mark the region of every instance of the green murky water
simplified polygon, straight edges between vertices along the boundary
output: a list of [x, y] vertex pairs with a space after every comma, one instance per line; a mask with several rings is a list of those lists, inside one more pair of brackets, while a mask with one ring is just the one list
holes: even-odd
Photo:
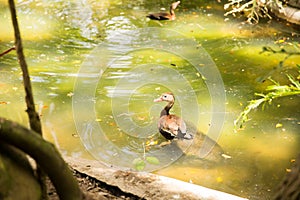
[[[290, 165], [290, 161], [299, 153], [299, 123], [300, 113], [298, 109], [299, 97], [288, 97], [276, 100], [263, 111], [259, 109], [251, 113], [251, 120], [246, 125], [246, 129], [237, 133], [233, 132], [233, 121], [243, 109], [248, 101], [254, 97], [254, 93], [263, 91], [271, 82], [262, 80], [272, 71], [272, 78], [283, 83], [287, 83], [285, 73], [297, 74], [295, 65], [300, 62], [300, 58], [295, 56], [285, 61], [285, 68], [273, 70], [285, 56], [280, 54], [260, 54], [262, 47], [267, 45], [275, 48], [290, 43], [299, 41], [299, 32], [292, 28], [276, 22], [264, 23], [254, 26], [243, 25], [234, 19], [224, 21], [222, 5], [215, 3], [206, 3], [202, 1], [182, 2], [177, 11], [177, 20], [170, 22], [149, 21], [145, 15], [169, 4], [165, 1], [130, 1], [126, 0], [94, 1], [81, 1], [75, 0], [70, 2], [58, 1], [18, 1], [18, 12], [27, 60], [32, 78], [36, 103], [42, 119], [45, 138], [58, 146], [65, 155], [94, 159], [97, 149], [101, 152], [102, 143], [94, 140], [93, 156], [85, 149], [92, 149], [87, 145], [83, 145], [75, 126], [74, 111], [82, 112], [82, 117], [92, 118], [97, 126], [101, 126], [102, 130], [106, 135], [106, 139], [119, 148], [120, 152], [128, 152], [141, 153], [144, 148], [143, 143], [149, 141], [149, 137], [156, 137], [155, 124], [163, 104], [153, 103], [153, 99], [163, 92], [172, 90], [177, 98], [173, 111], [197, 125], [202, 132], [206, 133], [210, 130], [213, 104], [207, 83], [209, 82], [189, 60], [198, 57], [193, 53], [195, 49], [203, 48], [215, 64], [224, 82], [226, 101], [225, 121], [220, 121], [223, 126], [218, 142], [231, 158], [220, 164], [205, 166], [195, 164], [185, 165], [178, 162], [156, 171], [157, 173], [252, 199], [270, 199]], [[27, 125], [21, 75], [15, 53], [13, 52], [0, 59], [0, 112], [2, 116]], [[167, 39], [168, 51], [160, 50], [159, 43], [153, 48], [143, 49], [147, 39], [133, 31], [125, 39], [112, 36], [123, 31], [146, 29], [150, 27], [181, 34], [187, 47], [184, 51], [188, 56], [176, 55], [178, 45], [177, 38]], [[94, 65], [87, 65], [92, 70], [86, 74], [79, 73], [88, 57], [101, 42], [108, 44], [107, 48], [112, 52], [119, 51], [126, 54], [108, 57], [106, 52], [100, 53], [96, 63], [111, 62], [100, 78]], [[77, 107], [72, 101], [75, 97], [74, 85], [82, 75], [88, 87], [82, 93], [89, 90], [88, 86], [95, 81], [94, 96], [86, 96], [95, 112], [87, 113], [84, 107]], [[6, 1], [0, 1], [1, 27], [4, 27], [0, 34], [0, 52], [13, 46], [13, 37], [9, 11]], [[125, 130], [127, 118], [134, 127], [139, 127], [133, 131]], [[106, 161], [111, 159], [114, 165], [117, 161], [110, 157], [115, 153], [111, 151]], [[151, 36], [159, 40], [161, 36], [154, 31]], [[109, 45], [122, 43], [124, 49]], [[162, 82], [148, 82], [157, 78]], [[282, 124], [282, 127], [276, 128], [276, 124]], [[97, 134], [90, 137], [97, 139]]]

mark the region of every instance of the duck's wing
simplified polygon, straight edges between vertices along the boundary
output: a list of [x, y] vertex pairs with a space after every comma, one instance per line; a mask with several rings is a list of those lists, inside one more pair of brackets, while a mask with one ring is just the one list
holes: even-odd
[[184, 121], [179, 117], [175, 115], [168, 115], [160, 118], [158, 125], [160, 132], [166, 137], [164, 134], [168, 134], [172, 137], [174, 137], [184, 139], [191, 139], [193, 138], [191, 134], [187, 134], [186, 131], [186, 125]]
[[169, 115], [164, 115], [166, 116], [163, 116], [159, 119], [158, 126], [160, 133], [167, 139], [174, 139], [174, 137], [178, 137], [178, 133], [179, 127], [177, 123], [176, 124], [176, 120], [173, 116]]
[[185, 122], [180, 118], [178, 120], [179, 129], [178, 130], [178, 138], [189, 139], [187, 140], [193, 139], [193, 135], [192, 135], [189, 133], [187, 133], [187, 127]]

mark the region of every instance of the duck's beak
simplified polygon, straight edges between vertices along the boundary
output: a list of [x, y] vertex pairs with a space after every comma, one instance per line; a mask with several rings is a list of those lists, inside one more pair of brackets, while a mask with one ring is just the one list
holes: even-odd
[[154, 102], [160, 102], [164, 100], [160, 97], [156, 99], [154, 99]]

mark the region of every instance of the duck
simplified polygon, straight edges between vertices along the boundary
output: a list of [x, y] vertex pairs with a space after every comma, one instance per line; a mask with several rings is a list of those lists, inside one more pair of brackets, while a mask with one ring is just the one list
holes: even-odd
[[173, 114], [170, 114], [170, 110], [173, 106], [175, 102], [175, 98], [173, 94], [174, 93], [168, 92], [162, 94], [159, 98], [155, 99], [154, 98], [154, 102], [160, 102], [164, 101], [168, 103], [167, 104], [161, 112], [160, 114], [160, 118], [158, 122], [158, 128], [160, 133], [168, 140], [172, 140], [176, 138], [181, 139], [186, 139], [188, 140], [193, 139], [193, 135], [192, 135], [186, 132], [187, 128], [186, 124], [180, 117]]
[[180, 1], [176, 1], [178, 2], [175, 2], [171, 4], [169, 13], [153, 13], [146, 16], [149, 18], [155, 20], [175, 20], [176, 16], [175, 17], [175, 13], [174, 11], [176, 8], [180, 3]]

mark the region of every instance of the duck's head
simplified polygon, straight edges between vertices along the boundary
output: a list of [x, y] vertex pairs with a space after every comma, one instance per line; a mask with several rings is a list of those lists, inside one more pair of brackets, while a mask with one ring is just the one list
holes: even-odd
[[154, 102], [160, 102], [164, 101], [174, 103], [175, 99], [174, 95], [170, 92], [166, 92], [168, 93], [163, 93], [160, 97], [154, 100]]
[[175, 10], [180, 3], [180, 1], [178, 1], [173, 3], [172, 3], [170, 7], [171, 10]]

